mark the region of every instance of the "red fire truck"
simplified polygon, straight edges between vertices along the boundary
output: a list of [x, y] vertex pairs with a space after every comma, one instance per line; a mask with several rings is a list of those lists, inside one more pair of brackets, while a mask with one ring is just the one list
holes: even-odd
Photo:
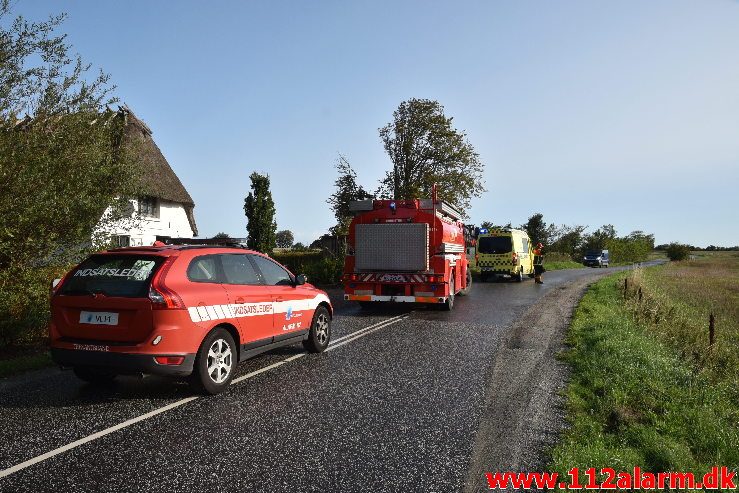
[[348, 237], [348, 248], [343, 279], [346, 300], [357, 301], [365, 307], [374, 302], [406, 302], [442, 304], [447, 311], [453, 309], [455, 294], [468, 294], [472, 282], [468, 264], [466, 247], [473, 241], [469, 236], [469, 229], [464, 226], [461, 213], [451, 205], [435, 199], [393, 200], [369, 200], [351, 202], [350, 209], [356, 214], [350, 225]]

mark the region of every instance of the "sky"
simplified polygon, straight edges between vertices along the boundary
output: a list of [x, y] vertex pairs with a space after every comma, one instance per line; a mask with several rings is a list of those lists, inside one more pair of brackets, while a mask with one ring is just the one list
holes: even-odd
[[310, 243], [335, 223], [326, 199], [332, 193], [337, 155], [345, 154], [365, 188], [372, 189], [391, 166], [378, 134], [400, 102], [414, 97], [439, 100], [456, 128], [465, 132], [485, 165], [485, 193], [471, 202], [470, 222], [521, 223], [538, 211], [548, 223], [590, 226], [589, 232], [603, 224], [612, 223], [620, 235], [639, 229], [655, 234], [657, 244], [678, 241], [699, 245], [739, 245], [738, 189], [739, 185], [739, 0], [483, 1], [127, 1], [97, 0], [57, 1], [18, 0], [14, 12], [35, 20], [64, 11], [69, 15], [61, 29], [82, 58], [112, 75], [118, 97], [148, 124], [159, 147], [196, 202], [195, 213], [201, 238], [223, 231], [235, 237], [246, 236], [243, 202], [253, 170], [270, 174], [278, 229], [292, 229], [298, 242]]

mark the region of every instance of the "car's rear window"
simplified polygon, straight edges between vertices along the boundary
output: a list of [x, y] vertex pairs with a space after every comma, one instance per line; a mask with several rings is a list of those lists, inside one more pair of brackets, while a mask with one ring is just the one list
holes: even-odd
[[113, 297], [147, 297], [150, 280], [165, 258], [156, 256], [124, 255], [94, 255], [82, 262], [79, 267], [65, 281], [60, 291], [61, 295], [81, 295], [100, 294]]
[[482, 254], [500, 254], [512, 252], [512, 238], [509, 236], [488, 236], [486, 237], [480, 237], [478, 245], [478, 252]]

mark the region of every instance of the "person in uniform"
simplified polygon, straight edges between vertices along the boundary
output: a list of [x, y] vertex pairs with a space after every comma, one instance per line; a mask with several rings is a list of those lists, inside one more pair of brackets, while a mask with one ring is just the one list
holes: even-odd
[[534, 279], [536, 284], [543, 284], [542, 275], [545, 270], [543, 263], [543, 256], [544, 256], [542, 243], [538, 243], [533, 251], [534, 255]]

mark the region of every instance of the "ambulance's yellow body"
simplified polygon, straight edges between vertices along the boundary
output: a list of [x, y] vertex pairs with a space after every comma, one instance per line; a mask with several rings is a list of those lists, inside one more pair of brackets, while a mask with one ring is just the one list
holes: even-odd
[[533, 276], [534, 271], [533, 262], [534, 258], [533, 251], [533, 246], [527, 233], [523, 230], [511, 229], [495, 229], [491, 230], [481, 230], [477, 240], [477, 246], [476, 265], [480, 268], [482, 281], [494, 275], [508, 275], [518, 281], [522, 281], [525, 276]]

